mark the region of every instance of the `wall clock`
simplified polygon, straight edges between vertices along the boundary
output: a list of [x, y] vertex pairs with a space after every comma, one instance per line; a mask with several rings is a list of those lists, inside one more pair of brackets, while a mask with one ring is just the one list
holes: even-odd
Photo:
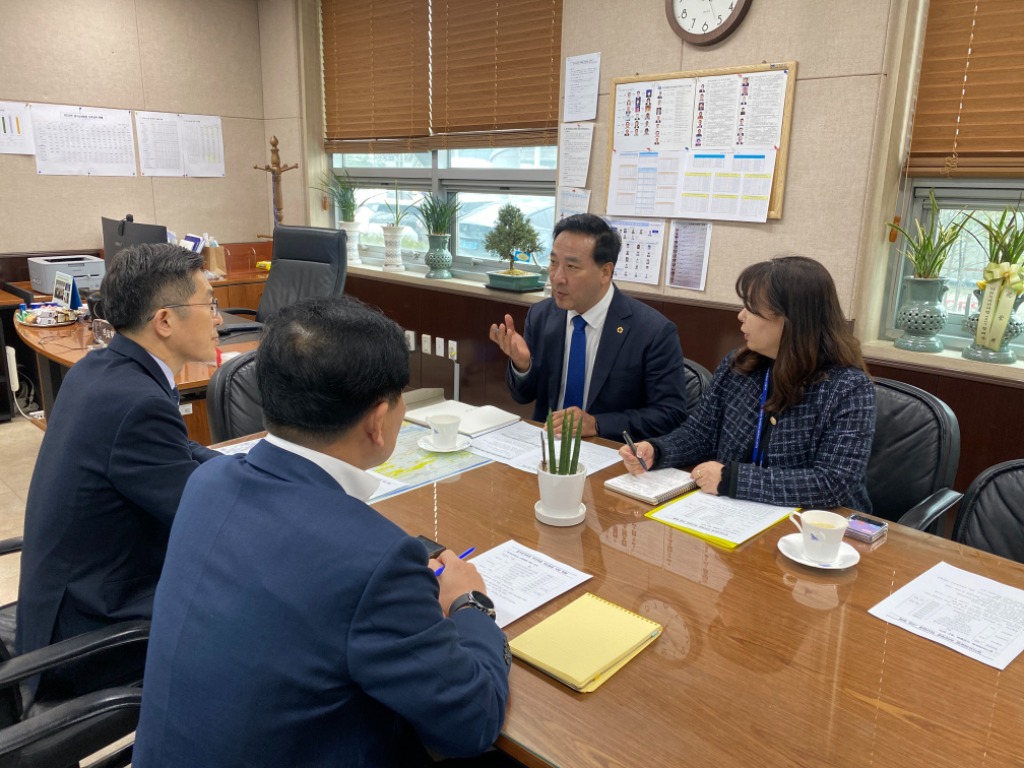
[[675, 32], [686, 42], [696, 45], [709, 45], [720, 41], [732, 33], [740, 25], [748, 11], [752, 0], [666, 0], [666, 13], [670, 24]]

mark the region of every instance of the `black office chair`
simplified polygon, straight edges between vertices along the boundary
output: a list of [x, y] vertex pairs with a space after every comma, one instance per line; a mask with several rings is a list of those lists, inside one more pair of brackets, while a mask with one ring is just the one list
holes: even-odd
[[[257, 310], [242, 308], [223, 308], [221, 312], [226, 322], [218, 329], [225, 342], [235, 342], [241, 340], [240, 334], [245, 333], [251, 337], [254, 332], [259, 332], [267, 318], [281, 308], [308, 297], [341, 296], [347, 272], [346, 234], [343, 230], [277, 225], [274, 230], [272, 266]], [[234, 315], [253, 315], [255, 322], [234, 322]]]
[[207, 410], [212, 442], [217, 443], [264, 430], [260, 393], [255, 376], [255, 350], [234, 357], [219, 367], [211, 377], [207, 389]]
[[[7, 657], [14, 655], [14, 643], [16, 631], [16, 623], [17, 603], [13, 602], [0, 606], [0, 643], [3, 647], [0, 653], [6, 652]], [[22, 550], [23, 540], [21, 536], [0, 541], [0, 556], [9, 554], [18, 553]]]
[[983, 471], [971, 483], [963, 497], [953, 533], [954, 540], [1024, 564], [1024, 459], [1017, 459], [998, 464]]
[[704, 391], [709, 385], [712, 379], [712, 374], [701, 365], [687, 358], [684, 362], [684, 373], [687, 407], [687, 414], [693, 413]]
[[963, 495], [950, 489], [957, 471], [960, 449], [960, 433], [957, 418], [950, 408], [938, 398], [914, 386], [889, 379], [875, 378], [876, 408], [876, 428], [867, 470], [866, 484], [874, 515], [922, 530], [935, 530], [942, 515], [958, 501]]
[[[27, 653], [11, 657], [0, 646], [0, 768], [50, 768], [76, 765], [83, 759], [131, 734], [137, 725], [141, 703], [142, 688], [137, 685], [106, 689], [59, 701], [30, 702], [24, 684], [29, 678], [62, 665], [106, 653], [118, 654], [148, 642], [150, 623], [146, 621], [129, 621], [91, 632]], [[129, 765], [133, 746], [129, 744], [93, 764], [93, 768], [112, 768]]]

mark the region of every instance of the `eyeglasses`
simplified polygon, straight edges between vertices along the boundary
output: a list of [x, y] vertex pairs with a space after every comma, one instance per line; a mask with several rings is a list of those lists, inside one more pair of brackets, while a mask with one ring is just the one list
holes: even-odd
[[[181, 303], [161, 306], [159, 309], [168, 309], [185, 307], [190, 306], [201, 306], [210, 308], [211, 317], [217, 317], [219, 313], [219, 300], [216, 297], [209, 302], [193, 303]], [[155, 317], [155, 313], [147, 317], [147, 322], [151, 320]]]

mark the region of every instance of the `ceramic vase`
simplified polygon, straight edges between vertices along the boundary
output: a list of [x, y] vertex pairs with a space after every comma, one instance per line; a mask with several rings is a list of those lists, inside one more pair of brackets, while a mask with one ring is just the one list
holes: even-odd
[[[998, 351], [979, 345], [975, 340], [961, 353], [964, 358], [977, 361], [1013, 365], [1017, 359], [1015, 352], [1008, 347], [1010, 343], [1024, 332], [1024, 321], [1017, 317], [1016, 312], [1024, 301], [1023, 293], [1013, 303], [1013, 315], [1008, 322]], [[963, 322], [963, 329], [976, 339], [979, 321], [979, 314], [975, 313]], [[974, 294], [977, 298], [980, 306], [982, 300], [982, 294], [981, 290], [975, 290]]]
[[448, 249], [450, 234], [427, 234], [429, 248], [424, 258], [425, 263], [430, 269], [426, 276], [427, 278], [446, 279], [453, 277], [450, 268], [453, 262], [452, 255]]
[[405, 271], [405, 266], [402, 259], [402, 239], [405, 227], [400, 225], [398, 226], [383, 226], [382, 228], [385, 247], [385, 258], [383, 266], [383, 270], [387, 272]]
[[535, 506], [535, 516], [541, 523], [561, 527], [573, 526], [583, 522], [586, 516], [586, 508], [581, 501], [586, 481], [586, 470], [583, 464], [579, 464], [577, 473], [570, 475], [553, 474], [538, 467], [538, 479], [540, 499]]
[[348, 265], [362, 264], [359, 253], [361, 223], [357, 222], [342, 221], [338, 223], [338, 228], [346, 231], [346, 257]]
[[947, 278], [928, 278], [908, 277], [904, 280], [903, 303], [896, 316], [895, 327], [903, 331], [903, 335], [895, 340], [894, 344], [897, 348], [911, 351], [937, 353], [943, 350], [943, 342], [936, 336], [945, 326], [948, 314], [942, 299], [948, 287]]

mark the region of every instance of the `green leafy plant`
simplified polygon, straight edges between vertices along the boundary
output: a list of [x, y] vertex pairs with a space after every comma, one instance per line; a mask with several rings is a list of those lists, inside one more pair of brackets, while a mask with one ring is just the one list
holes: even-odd
[[939, 207], [934, 194], [934, 190], [929, 190], [930, 212], [928, 227], [924, 228], [918, 218], [914, 222], [917, 232], [916, 238], [895, 223], [888, 224], [904, 236], [905, 244], [902, 254], [910, 261], [914, 268], [914, 276], [921, 278], [936, 278], [941, 276], [941, 271], [951, 248], [956, 241], [970, 217], [961, 215], [946, 225], [940, 224]]
[[322, 177], [322, 183], [319, 189], [330, 196], [337, 207], [342, 221], [351, 222], [355, 220], [355, 212], [362, 205], [356, 201], [355, 189], [345, 171], [341, 169], [340, 173], [325, 172]]
[[434, 235], [446, 235], [450, 234], [452, 222], [462, 207], [456, 197], [443, 197], [431, 194], [424, 197], [415, 211], [417, 215], [423, 222], [429, 234]]
[[400, 204], [399, 196], [401, 191], [398, 187], [396, 182], [394, 193], [394, 206], [387, 198], [386, 192], [384, 203], [392, 220], [391, 225], [396, 227], [401, 226], [403, 221], [415, 210], [412, 204], [404, 206]]
[[519, 208], [511, 202], [499, 208], [497, 222], [485, 238], [484, 247], [497, 256], [509, 260], [508, 274], [525, 274], [523, 270], [515, 269], [515, 250], [530, 253], [540, 250], [539, 234]]
[[[985, 243], [989, 263], [1007, 263], [1012, 265], [1020, 263], [1024, 260], [1024, 228], [1018, 220], [1018, 208], [1007, 207], [1001, 214], [998, 220], [989, 215], [982, 217], [971, 214], [969, 217], [984, 229], [987, 234], [987, 243]], [[974, 237], [974, 232], [967, 231]]]
[[546, 422], [547, 456], [547, 470], [550, 474], [563, 475], [575, 475], [578, 470], [582, 436], [583, 420], [582, 415], [577, 422], [574, 426], [574, 413], [571, 411], [566, 414], [563, 423], [562, 436], [559, 453], [556, 457], [552, 411], [549, 411]]

